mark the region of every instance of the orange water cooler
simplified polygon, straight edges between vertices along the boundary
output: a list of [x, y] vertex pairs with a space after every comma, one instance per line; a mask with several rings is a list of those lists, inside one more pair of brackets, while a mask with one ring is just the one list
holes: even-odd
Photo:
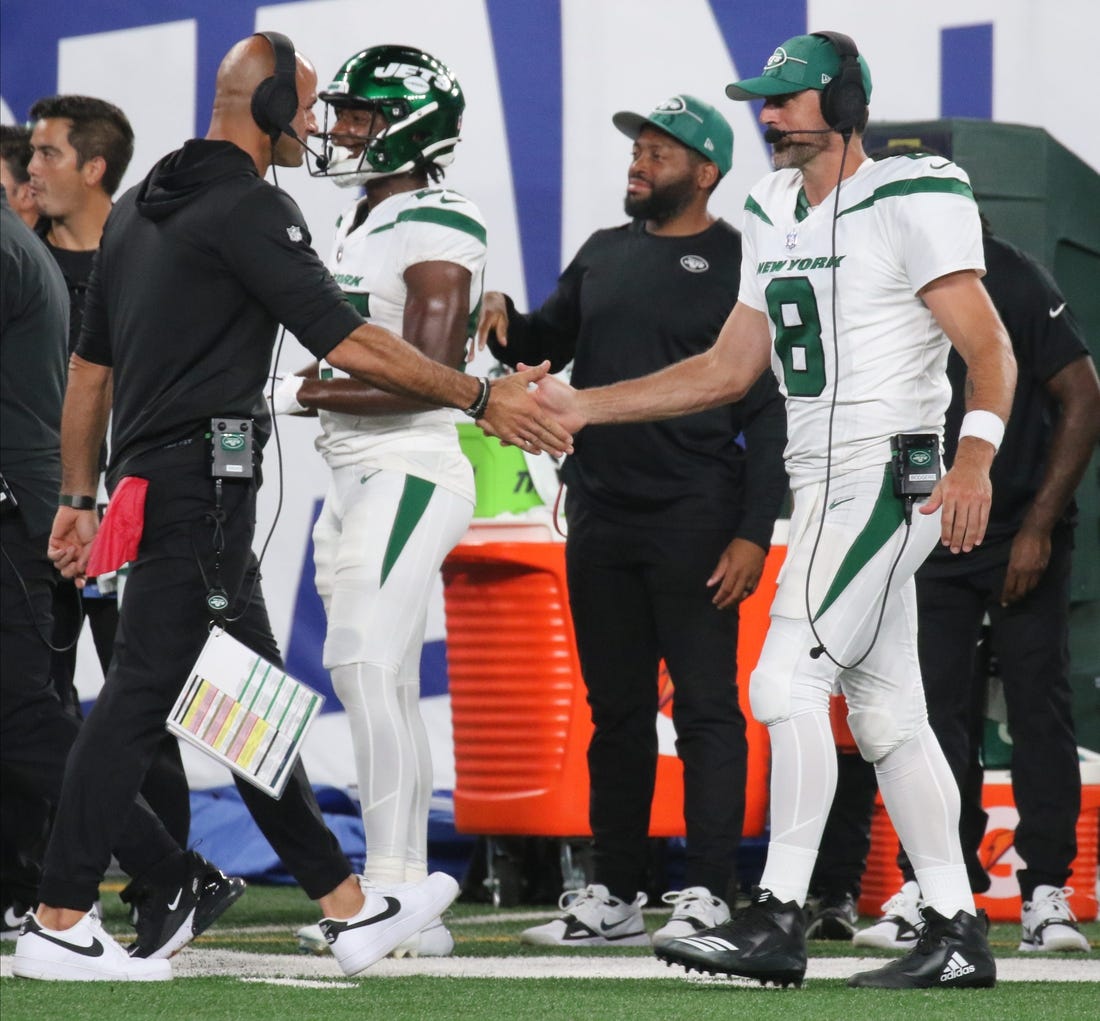
[[[563, 542], [551, 541], [548, 529], [521, 525], [477, 524], [447, 559], [443, 568], [448, 664], [456, 769], [454, 800], [456, 829], [466, 833], [563, 837], [589, 836], [587, 754], [592, 728], [569, 611]], [[777, 546], [770, 553], [757, 592], [742, 606], [738, 655], [739, 696], [747, 720], [748, 774], [744, 834], [760, 835], [765, 827], [769, 755], [766, 729], [750, 718], [747, 681], [759, 655], [785, 547]], [[661, 837], [684, 835], [682, 767], [676, 755], [660, 755], [649, 833]]]

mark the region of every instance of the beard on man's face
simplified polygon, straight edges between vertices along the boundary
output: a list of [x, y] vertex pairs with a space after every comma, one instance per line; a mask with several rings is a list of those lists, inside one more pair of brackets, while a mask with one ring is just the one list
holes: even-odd
[[627, 193], [624, 199], [624, 211], [628, 216], [661, 224], [673, 219], [687, 209], [694, 197], [695, 187], [692, 175], [686, 174], [681, 178], [659, 186], [653, 185], [648, 195], [638, 196]]

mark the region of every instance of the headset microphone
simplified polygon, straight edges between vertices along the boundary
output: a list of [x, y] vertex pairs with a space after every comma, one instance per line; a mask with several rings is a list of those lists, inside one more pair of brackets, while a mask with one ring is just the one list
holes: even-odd
[[768, 127], [764, 133], [764, 141], [769, 144], [774, 144], [787, 136], [803, 134], [827, 134], [832, 133], [835, 129], [831, 128], [819, 129], [807, 129], [783, 130], [772, 127]]
[[284, 133], [296, 141], [314, 158], [318, 171], [324, 171], [327, 167], [329, 163], [329, 158], [322, 153], [318, 153], [310, 147], [306, 140], [299, 136], [292, 126], [288, 125], [282, 129]]

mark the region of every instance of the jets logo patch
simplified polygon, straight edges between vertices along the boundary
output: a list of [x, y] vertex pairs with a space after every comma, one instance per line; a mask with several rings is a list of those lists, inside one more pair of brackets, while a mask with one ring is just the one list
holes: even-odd
[[709, 268], [709, 264], [706, 259], [701, 256], [692, 254], [688, 254], [681, 257], [680, 262], [681, 266], [686, 270], [692, 273], [701, 273], [706, 272]]

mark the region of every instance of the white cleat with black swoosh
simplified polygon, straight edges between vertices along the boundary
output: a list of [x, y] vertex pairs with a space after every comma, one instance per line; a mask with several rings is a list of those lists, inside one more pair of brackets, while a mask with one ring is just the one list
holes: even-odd
[[358, 877], [365, 900], [362, 909], [349, 919], [322, 918], [319, 924], [332, 952], [346, 975], [355, 975], [374, 964], [441, 915], [457, 896], [459, 889], [458, 883], [446, 873], [436, 872], [419, 882], [382, 886]]
[[566, 913], [552, 921], [523, 931], [520, 936], [521, 943], [540, 946], [579, 947], [641, 946], [650, 944], [641, 910], [647, 899], [645, 893], [638, 893], [632, 903], [611, 895], [606, 885], [592, 883], [580, 890], [566, 891], [559, 900], [559, 906]]
[[167, 960], [150, 960], [131, 957], [121, 945], [107, 934], [95, 912], [88, 912], [73, 926], [64, 930], [54, 930], [44, 927], [32, 911], [25, 918], [12, 963], [12, 974], [18, 977], [52, 981], [161, 981], [172, 979], [171, 966]]

